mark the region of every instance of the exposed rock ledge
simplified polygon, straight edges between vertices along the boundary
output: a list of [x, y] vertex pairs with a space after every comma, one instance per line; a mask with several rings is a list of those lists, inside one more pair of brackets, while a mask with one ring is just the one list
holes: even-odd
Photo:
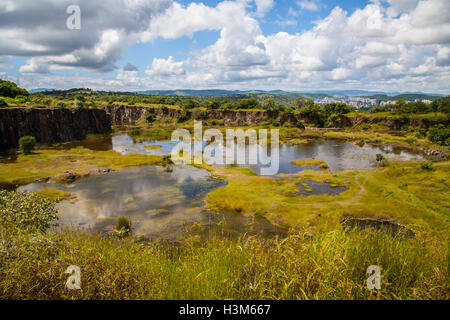
[[110, 117], [104, 110], [98, 109], [82, 109], [76, 110], [62, 109], [42, 108], [4, 108], [0, 109], [0, 151], [5, 149], [17, 147], [19, 138], [23, 136], [30, 135], [35, 137], [38, 143], [46, 143], [65, 142], [75, 140], [84, 139], [87, 134], [97, 134], [106, 133], [111, 131], [111, 121]]

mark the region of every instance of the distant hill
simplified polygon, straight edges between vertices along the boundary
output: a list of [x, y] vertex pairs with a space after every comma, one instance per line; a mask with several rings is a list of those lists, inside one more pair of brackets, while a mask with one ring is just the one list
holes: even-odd
[[130, 92], [118, 92], [96, 91], [85, 88], [77, 88], [66, 90], [58, 90], [47, 88], [39, 88], [28, 91], [31, 93], [41, 92], [50, 95], [63, 95], [86, 94], [93, 95], [97, 94], [116, 95], [142, 95], [174, 97], [178, 97], [184, 99], [191, 97], [200, 100], [220, 100], [229, 99], [234, 101], [247, 98], [255, 98], [261, 102], [269, 98], [274, 98], [277, 103], [289, 104], [299, 97], [303, 96], [308, 99], [312, 99], [316, 100], [334, 96], [361, 97], [371, 98], [383, 101], [396, 100], [402, 99], [407, 101], [422, 100], [433, 100], [446, 95], [439, 94], [430, 94], [418, 92], [411, 93], [407, 93], [389, 92], [391, 93], [359, 90], [324, 90], [305, 92], [300, 92], [277, 90], [233, 90], [213, 89], [197, 90], [187, 89], [165, 90], [150, 90]]
[[283, 94], [287, 94], [287, 92], [280, 90], [265, 91], [263, 90], [249, 90], [245, 91], [237, 90], [231, 90], [211, 89], [203, 90], [181, 89], [175, 90], [148, 90], [135, 92], [139, 94], [150, 95], [155, 95], [164, 96], [169, 95], [169, 96], [173, 95], [186, 96], [207, 96], [226, 95], [247, 94], [256, 93]]
[[55, 89], [45, 88], [35, 88], [37, 89], [32, 89], [28, 91], [31, 93], [35, 93], [46, 92], [55, 91]]
[[371, 91], [359, 90], [315, 90], [303, 92], [294, 91], [272, 90], [267, 91], [263, 90], [233, 90], [211, 89], [203, 90], [181, 89], [175, 90], [148, 90], [135, 92], [139, 94], [152, 95], [158, 95], [162, 96], [167, 95], [192, 96], [208, 96], [225, 95], [248, 94], [257, 94], [261, 93], [266, 94], [276, 94], [287, 95], [293, 98], [301, 96], [321, 97], [337, 95], [350, 96], [381, 96], [394, 97], [406, 95], [408, 97], [413, 95], [420, 96], [428, 96], [441, 97], [446, 95], [417, 92], [408, 92], [404, 93], [396, 92]]

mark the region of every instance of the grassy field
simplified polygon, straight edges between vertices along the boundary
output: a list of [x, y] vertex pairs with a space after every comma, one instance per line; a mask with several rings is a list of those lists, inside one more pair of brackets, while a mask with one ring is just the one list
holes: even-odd
[[[448, 246], [432, 237], [404, 238], [400, 236], [393, 237], [385, 233], [353, 230], [349, 232], [340, 229], [328, 232], [321, 232], [312, 237], [306, 232], [297, 231], [284, 239], [270, 240], [254, 237], [232, 240], [212, 233], [206, 241], [200, 241], [193, 237], [180, 246], [160, 243], [138, 243], [133, 238], [121, 239], [106, 238], [68, 231], [60, 233], [50, 232], [45, 235], [29, 233], [4, 233], [10, 248], [0, 253], [0, 299], [7, 299], [449, 299]], [[81, 270], [81, 290], [66, 290], [65, 285], [68, 275], [64, 273], [68, 265], [78, 265]], [[371, 265], [381, 266], [381, 290], [372, 291], [366, 288], [367, 268]]]
[[[394, 162], [375, 170], [352, 170], [336, 172], [305, 170], [293, 175], [280, 175], [283, 179], [275, 179], [254, 175], [250, 170], [232, 168], [226, 169], [208, 168], [216, 175], [227, 180], [228, 184], [209, 193], [206, 199], [208, 207], [219, 212], [224, 211], [250, 215], [263, 215], [276, 224], [285, 226], [308, 225], [314, 230], [332, 230], [339, 226], [343, 218], [348, 217], [379, 219], [393, 219], [399, 223], [408, 225], [418, 231], [430, 231], [447, 239], [450, 232], [450, 191], [450, 162], [433, 163], [431, 170], [422, 168], [423, 162]], [[298, 185], [306, 179], [329, 183], [332, 186], [347, 186], [348, 190], [336, 196], [320, 195], [305, 197], [295, 196]]]

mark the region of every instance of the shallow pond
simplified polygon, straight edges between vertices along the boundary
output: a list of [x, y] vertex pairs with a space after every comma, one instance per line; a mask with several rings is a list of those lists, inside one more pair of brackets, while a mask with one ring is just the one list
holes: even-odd
[[[251, 223], [250, 219], [232, 214], [218, 215], [204, 210], [204, 196], [213, 189], [225, 185], [222, 181], [212, 179], [206, 170], [189, 167], [174, 167], [172, 172], [168, 172], [162, 167], [156, 166], [128, 167], [120, 171], [99, 175], [92, 175], [81, 179], [70, 184], [48, 183], [34, 183], [21, 187], [17, 190], [31, 192], [49, 188], [54, 188], [72, 194], [74, 199], [61, 201], [57, 206], [61, 224], [69, 226], [85, 227], [97, 232], [105, 233], [111, 231], [118, 216], [128, 216], [132, 220], [132, 233], [151, 239], [181, 240], [195, 223], [206, 229], [221, 225], [221, 230], [227, 233], [236, 234], [248, 231]], [[279, 234], [279, 230], [263, 219], [260, 219], [251, 225], [256, 232], [260, 232], [269, 236]]]
[[[278, 173], [290, 174], [309, 169], [320, 169], [316, 166], [302, 168], [291, 163], [292, 160], [314, 158], [323, 160], [327, 163], [330, 171], [337, 171], [351, 169], [372, 169], [376, 167], [375, 160], [377, 154], [381, 154], [390, 160], [396, 160], [400, 161], [409, 160], [423, 160], [424, 158], [419, 154], [411, 152], [401, 148], [395, 148], [386, 145], [382, 146], [376, 146], [368, 144], [360, 146], [350, 143], [334, 140], [313, 140], [307, 143], [296, 145], [280, 145], [279, 152], [279, 169]], [[131, 137], [127, 133], [113, 136], [111, 141], [112, 149], [123, 154], [135, 153], [153, 155], [169, 155], [172, 149], [178, 142], [174, 141], [145, 141], [141, 143], [135, 143]], [[248, 159], [248, 146], [235, 144], [235, 155], [240, 147], [246, 155], [246, 159]], [[250, 169], [259, 174], [260, 170], [260, 165], [247, 165]], [[147, 146], [161, 146], [161, 149], [151, 149]]]
[[118, 216], [127, 216], [131, 218], [134, 233], [151, 238], [178, 239], [186, 228], [197, 222], [205, 222], [209, 217], [204, 213], [203, 206], [204, 196], [211, 190], [225, 183], [211, 179], [207, 171], [191, 167], [174, 167], [172, 172], [166, 172], [163, 167], [156, 166], [128, 167], [120, 171], [99, 175], [93, 175], [79, 180], [71, 184], [45, 183], [35, 183], [20, 187], [19, 191], [36, 191], [46, 188], [55, 188], [70, 193], [76, 197], [72, 200], [66, 200], [57, 204], [61, 223], [67, 225], [84, 226], [100, 232], [107, 231], [113, 226]]
[[328, 195], [333, 196], [338, 195], [343, 192], [347, 190], [347, 188], [338, 186], [332, 186], [329, 184], [315, 181], [306, 179], [302, 183], [297, 186], [299, 190], [301, 195], [305, 197], [315, 195]]

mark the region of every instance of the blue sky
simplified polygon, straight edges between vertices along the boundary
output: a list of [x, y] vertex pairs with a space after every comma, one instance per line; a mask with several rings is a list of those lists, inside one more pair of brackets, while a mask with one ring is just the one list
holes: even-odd
[[[41, 87], [53, 88], [88, 87], [95, 89], [118, 90], [171, 89], [177, 88], [278, 89], [298, 91], [336, 89], [355, 89], [397, 91], [415, 91], [448, 93], [450, 80], [450, 1], [444, 0], [344, 0], [231, 0], [227, 1], [147, 0], [107, 0], [95, 3], [88, 0], [42, 0], [38, 4], [25, 0], [3, 0], [0, 4], [0, 30], [4, 38], [0, 44], [0, 77], [15, 81], [29, 89]], [[81, 30], [68, 30], [65, 23], [69, 16], [65, 11], [70, 4], [78, 5], [81, 12]]]

